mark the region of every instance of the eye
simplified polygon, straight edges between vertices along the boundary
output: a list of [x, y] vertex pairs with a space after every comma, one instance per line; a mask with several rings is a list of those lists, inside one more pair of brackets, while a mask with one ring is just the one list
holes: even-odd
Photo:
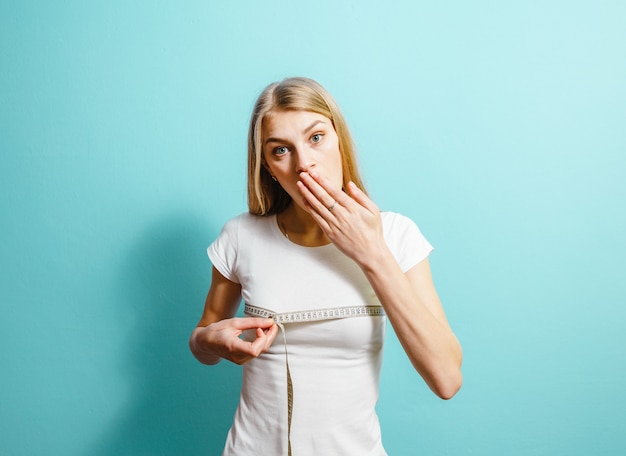
[[317, 143], [321, 142], [323, 135], [319, 133], [316, 133], [318, 134], [314, 134], [311, 138], [311, 140], [313, 143]]
[[274, 149], [273, 150], [273, 154], [278, 156], [286, 154], [288, 152], [288, 148], [284, 146], [281, 146]]

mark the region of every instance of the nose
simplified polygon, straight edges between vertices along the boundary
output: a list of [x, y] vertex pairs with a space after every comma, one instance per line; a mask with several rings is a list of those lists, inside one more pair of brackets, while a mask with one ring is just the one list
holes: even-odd
[[299, 173], [303, 172], [307, 172], [311, 170], [315, 167], [315, 162], [312, 154], [310, 150], [305, 147], [300, 147], [296, 152], [296, 172]]

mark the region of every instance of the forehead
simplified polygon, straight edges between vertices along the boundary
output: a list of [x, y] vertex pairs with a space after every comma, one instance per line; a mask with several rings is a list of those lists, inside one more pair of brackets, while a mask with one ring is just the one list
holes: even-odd
[[322, 124], [328, 126], [332, 126], [331, 120], [325, 116], [311, 111], [297, 110], [286, 110], [282, 111], [274, 111], [270, 112], [265, 116], [262, 127], [263, 138], [299, 133], [304, 133], [310, 126]]

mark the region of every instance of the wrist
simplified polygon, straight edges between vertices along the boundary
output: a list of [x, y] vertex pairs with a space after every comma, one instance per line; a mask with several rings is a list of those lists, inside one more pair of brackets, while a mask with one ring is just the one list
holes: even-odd
[[356, 262], [366, 275], [381, 270], [385, 270], [392, 264], [396, 263], [395, 258], [386, 244], [385, 242], [382, 246], [369, 252], [361, 261], [357, 260]]
[[197, 327], [192, 333], [189, 343], [190, 349], [194, 355], [201, 363], [209, 365], [217, 364], [222, 358], [218, 355], [214, 354], [210, 349], [210, 345], [205, 334], [206, 327]]

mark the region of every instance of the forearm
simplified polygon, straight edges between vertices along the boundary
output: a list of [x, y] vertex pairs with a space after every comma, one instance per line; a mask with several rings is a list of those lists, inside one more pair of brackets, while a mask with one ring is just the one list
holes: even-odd
[[[402, 270], [391, 253], [386, 249], [382, 249], [376, 256], [372, 256], [366, 264], [360, 265], [380, 301], [399, 340], [413, 365], [433, 391], [442, 398], [451, 398], [461, 386], [462, 379], [460, 370], [462, 358], [461, 346], [448, 324], [442, 310], [440, 315], [436, 315], [432, 309], [440, 310], [440, 305], [435, 289], [418, 292], [407, 276]], [[428, 273], [428, 281], [432, 282]]]

